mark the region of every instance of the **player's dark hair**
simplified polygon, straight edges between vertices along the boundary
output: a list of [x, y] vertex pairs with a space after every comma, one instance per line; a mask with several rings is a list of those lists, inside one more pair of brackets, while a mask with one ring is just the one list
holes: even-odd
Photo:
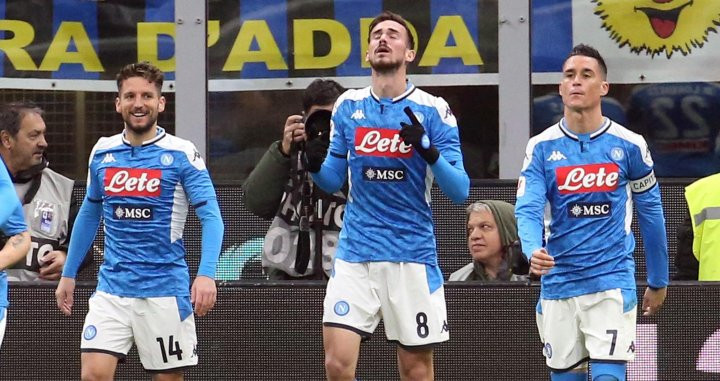
[[596, 59], [601, 69], [602, 73], [602, 78], [605, 79], [607, 78], [607, 67], [605, 62], [603, 58], [598, 51], [594, 48], [588, 45], [584, 44], [579, 44], [574, 46], [565, 61], [570, 58], [574, 56], [584, 56]]
[[162, 88], [164, 78], [164, 74], [155, 66], [146, 61], [129, 64], [123, 67], [117, 75], [116, 78], [118, 90], [119, 91], [124, 81], [133, 77], [141, 77], [145, 79], [149, 82], [155, 84], [159, 94]]
[[43, 115], [43, 110], [38, 105], [31, 101], [20, 101], [16, 102], [13, 102], [0, 105], [0, 130], [5, 130], [12, 136], [16, 136], [19, 131], [22, 119], [29, 113], [35, 113], [41, 116]]
[[333, 104], [337, 99], [346, 89], [334, 80], [324, 79], [318, 78], [311, 82], [304, 91], [302, 96], [303, 110], [307, 113], [312, 106], [323, 106]]
[[414, 38], [409, 28], [406, 20], [400, 15], [386, 10], [381, 13], [373, 19], [369, 26], [368, 39], [369, 43], [373, 30], [378, 23], [385, 21], [394, 21], [402, 25], [406, 29], [408, 37], [408, 48], [413, 50], [415, 45]]

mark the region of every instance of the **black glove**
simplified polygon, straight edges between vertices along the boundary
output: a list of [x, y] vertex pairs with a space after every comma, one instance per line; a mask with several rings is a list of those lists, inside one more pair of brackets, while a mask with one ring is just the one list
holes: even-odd
[[305, 143], [304, 153], [305, 163], [305, 168], [310, 172], [315, 173], [319, 172], [328, 150], [329, 143], [323, 139], [313, 139]]
[[412, 124], [400, 123], [401, 127], [400, 136], [406, 144], [410, 144], [427, 163], [431, 165], [437, 161], [439, 157], [439, 153], [435, 146], [431, 144], [422, 125], [409, 107], [405, 107], [404, 111], [409, 118]]

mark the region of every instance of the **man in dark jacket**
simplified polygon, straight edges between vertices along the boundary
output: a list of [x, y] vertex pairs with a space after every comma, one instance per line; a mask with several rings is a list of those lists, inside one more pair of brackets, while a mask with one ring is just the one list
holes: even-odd
[[302, 153], [305, 141], [315, 139], [329, 142], [329, 130], [330, 116], [335, 100], [346, 90], [334, 80], [315, 79], [303, 92], [303, 115], [290, 115], [286, 120], [282, 139], [273, 143], [243, 184], [245, 207], [260, 218], [274, 218], [264, 241], [262, 257], [262, 265], [270, 279], [294, 279], [298, 278], [325, 279], [329, 273], [336, 246], [346, 199], [345, 190], [331, 195], [315, 187], [304, 166]]

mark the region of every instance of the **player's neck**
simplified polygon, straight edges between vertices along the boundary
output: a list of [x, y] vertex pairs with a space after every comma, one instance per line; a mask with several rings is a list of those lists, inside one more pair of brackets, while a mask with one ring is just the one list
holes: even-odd
[[143, 133], [138, 133], [129, 128], [125, 127], [125, 137], [128, 142], [133, 146], [138, 146], [142, 145], [146, 141], [153, 139], [157, 134], [157, 124], [151, 128], [147, 131]]
[[579, 134], [585, 134], [594, 132], [602, 125], [604, 118], [599, 107], [588, 110], [581, 110], [579, 111], [571, 110], [566, 107], [564, 115], [567, 128], [573, 132]]
[[394, 98], [404, 93], [407, 87], [406, 76], [404, 70], [400, 70], [389, 73], [380, 73], [373, 70], [372, 77], [372, 89], [375, 95], [382, 98]]

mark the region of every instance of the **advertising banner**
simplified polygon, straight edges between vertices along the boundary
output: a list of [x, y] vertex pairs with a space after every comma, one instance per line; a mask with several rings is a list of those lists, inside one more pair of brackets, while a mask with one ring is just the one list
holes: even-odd
[[[644, 0], [533, 0], [532, 46], [533, 73], [556, 73], [560, 71], [564, 59], [574, 44], [584, 43], [597, 48], [605, 59], [609, 69], [609, 80], [613, 83], [720, 81], [720, 71], [710, 69], [715, 67], [720, 56], [720, 36], [717, 29], [720, 24], [720, 0], [670, 1]], [[551, 83], [555, 83], [559, 77], [555, 76]]]
[[[368, 76], [370, 71], [365, 59], [369, 22], [385, 8], [401, 14], [409, 21], [416, 43], [417, 58], [409, 71], [417, 75], [497, 73], [497, 1], [429, 0], [408, 2], [387, 0], [312, 0], [227, 0], [208, 2], [208, 63], [209, 79], [251, 79]], [[0, 78], [37, 78], [95, 80], [112, 80], [119, 69], [126, 63], [145, 60], [155, 63], [172, 81], [176, 63], [174, 38], [176, 22], [204, 22], [204, 20], [175, 20], [173, 0], [122, 1], [60, 0], [46, 1], [0, 0]]]

